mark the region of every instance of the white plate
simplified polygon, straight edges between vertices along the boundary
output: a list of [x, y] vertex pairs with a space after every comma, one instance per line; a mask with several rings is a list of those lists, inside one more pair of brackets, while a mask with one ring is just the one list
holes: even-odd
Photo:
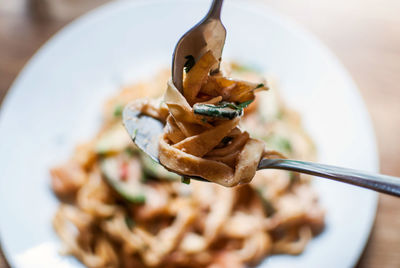
[[[69, 25], [44, 46], [32, 59], [15, 82], [3, 105], [0, 122], [0, 225], [2, 246], [9, 261], [13, 267], [75, 267], [81, 265], [71, 257], [60, 257], [57, 253], [59, 241], [51, 226], [51, 219], [58, 204], [49, 187], [49, 167], [66, 159], [76, 143], [90, 137], [99, 127], [101, 102], [122, 84], [149, 74], [160, 66], [169, 64], [174, 46], [181, 34], [200, 19], [206, 12], [210, 1], [120, 1], [102, 7]], [[288, 20], [262, 6], [243, 1], [226, 1], [223, 11], [223, 20], [228, 30], [224, 57], [258, 65], [279, 78], [284, 95], [288, 102], [302, 113], [305, 125], [318, 145], [320, 162], [372, 171], [378, 171], [377, 153], [372, 127], [366, 110], [354, 83], [335, 57], [312, 36]], [[322, 179], [315, 179], [315, 186], [320, 193], [322, 205], [327, 209], [326, 227], [323, 233], [312, 241], [301, 256], [273, 256], [263, 263], [270, 267], [351, 267], [356, 263], [367, 240], [375, 215], [377, 195], [370, 191]]]

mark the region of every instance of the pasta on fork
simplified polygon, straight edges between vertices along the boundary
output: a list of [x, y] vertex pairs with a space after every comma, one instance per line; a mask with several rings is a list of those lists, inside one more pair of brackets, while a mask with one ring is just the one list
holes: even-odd
[[[255, 99], [255, 92], [268, 89], [264, 83], [255, 83], [227, 78], [220, 72], [216, 74], [210, 75], [212, 68], [218, 61], [209, 50], [195, 64], [193, 58], [187, 57], [191, 59], [185, 67], [186, 75], [183, 82], [183, 93], [179, 92], [170, 79], [164, 98], [164, 102], [168, 109], [168, 114], [166, 118], [162, 118], [166, 124], [164, 132], [159, 142], [159, 160], [166, 168], [174, 172], [188, 176], [196, 176], [224, 186], [230, 187], [249, 182], [254, 177], [258, 164], [262, 157], [283, 157], [280, 153], [272, 151], [266, 151], [264, 142], [250, 137], [248, 133], [240, 128], [239, 123], [244, 111]], [[132, 104], [131, 108], [140, 106], [140, 100]]]

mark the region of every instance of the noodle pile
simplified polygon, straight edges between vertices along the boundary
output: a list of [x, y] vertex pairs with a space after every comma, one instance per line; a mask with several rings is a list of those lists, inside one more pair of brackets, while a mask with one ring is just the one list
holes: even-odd
[[[78, 146], [68, 161], [51, 169], [52, 189], [62, 202], [54, 217], [53, 226], [64, 244], [63, 252], [74, 256], [88, 267], [243, 267], [257, 264], [269, 254], [300, 254], [314, 235], [322, 230], [324, 223], [324, 210], [319, 206], [317, 196], [311, 187], [307, 176], [276, 170], [260, 170], [254, 175], [252, 160], [244, 166], [251, 168], [251, 174], [238, 175], [238, 162], [246, 147], [265, 142], [275, 155], [275, 150], [289, 157], [301, 159], [313, 159], [314, 149], [312, 143], [302, 129], [298, 115], [284, 106], [272, 84], [269, 91], [258, 92], [254, 101], [255, 87], [266, 82], [259, 76], [241, 65], [225, 65], [225, 72], [243, 80], [226, 79], [221, 75], [206, 76], [206, 81], [202, 80], [198, 94], [182, 95], [169, 83], [164, 102], [138, 100], [145, 97], [158, 98], [163, 94], [164, 86], [170, 74], [162, 71], [150, 80], [125, 88], [105, 104], [102, 128], [94, 139]], [[194, 174], [207, 176], [206, 171], [211, 169], [208, 179], [213, 180], [216, 171], [207, 165], [211, 162], [229, 172], [214, 180], [220, 184], [192, 181], [188, 184], [182, 183], [180, 177], [166, 170], [141, 153], [132, 143], [121, 122], [122, 107], [134, 100], [141, 111], [166, 121], [166, 129], [159, 148], [165, 147], [159, 159], [170, 169], [174, 169], [173, 162], [162, 160], [162, 155], [168, 156], [169, 150], [179, 150], [173, 156], [182, 157], [207, 166], [206, 170], [196, 170]], [[203, 105], [219, 105], [222, 101], [239, 104], [254, 100], [245, 110], [242, 116], [239, 111], [234, 119], [215, 118], [202, 114], [187, 113], [187, 109]], [[216, 128], [222, 130], [212, 134], [216, 144], [207, 149], [190, 145], [192, 140]], [[251, 89], [239, 99], [231, 100], [227, 91], [239, 88], [220, 85], [233, 81], [236, 85], [244, 80], [243, 85]], [[257, 151], [257, 163], [265, 152], [264, 145], [258, 146], [250, 155]], [[210, 83], [220, 83], [219, 92], [207, 91]], [[218, 184], [230, 186], [247, 181], [252, 178], [251, 182], [232, 188], [224, 187]], [[186, 75], [185, 80], [193, 81], [189, 75], [201, 60]], [[237, 121], [241, 115], [240, 128]]]

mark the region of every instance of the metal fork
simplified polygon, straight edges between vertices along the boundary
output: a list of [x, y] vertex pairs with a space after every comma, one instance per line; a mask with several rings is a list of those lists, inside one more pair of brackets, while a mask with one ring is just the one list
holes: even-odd
[[207, 51], [211, 50], [216, 58], [219, 59], [218, 63], [213, 67], [211, 73], [218, 72], [220, 64], [222, 52], [226, 36], [226, 30], [221, 21], [220, 18], [223, 0], [213, 0], [212, 4], [206, 16], [197, 24], [182, 36], [178, 42], [173, 53], [172, 72], [172, 80], [177, 89], [182, 92], [183, 88], [183, 69], [188, 57], [192, 56], [196, 61]]

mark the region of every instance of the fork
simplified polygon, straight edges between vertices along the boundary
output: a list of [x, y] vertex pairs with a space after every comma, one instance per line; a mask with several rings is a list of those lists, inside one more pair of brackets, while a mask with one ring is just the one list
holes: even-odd
[[218, 61], [211, 69], [211, 73], [215, 73], [219, 71], [221, 57], [226, 37], [226, 30], [221, 21], [220, 17], [223, 1], [224, 0], [213, 0], [210, 9], [204, 18], [181, 37], [176, 46], [173, 54], [172, 71], [172, 81], [177, 89], [182, 92], [183, 88], [183, 68], [188, 59], [192, 57], [197, 61], [204, 53], [210, 50]]

